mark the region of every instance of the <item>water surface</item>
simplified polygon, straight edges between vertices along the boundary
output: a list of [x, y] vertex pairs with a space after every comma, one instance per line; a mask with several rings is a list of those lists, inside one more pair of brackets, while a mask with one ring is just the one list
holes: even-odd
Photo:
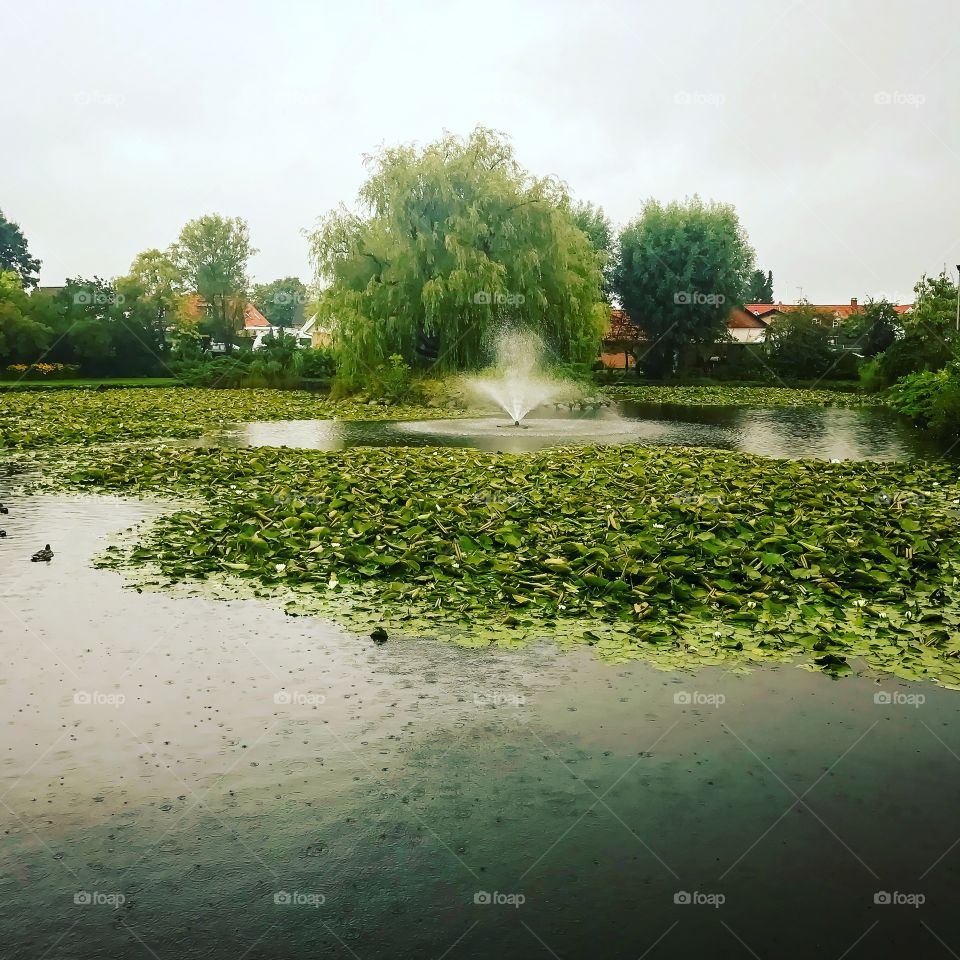
[[[92, 569], [89, 559], [114, 531], [162, 508], [104, 497], [13, 497], [0, 485], [9, 536], [0, 542], [0, 684], [4, 720], [0, 936], [4, 956], [23, 958], [235, 958], [560, 957], [804, 957], [948, 956], [960, 950], [956, 897], [960, 874], [955, 811], [960, 781], [960, 694], [935, 687], [858, 675], [841, 681], [791, 667], [766, 667], [746, 677], [715, 669], [683, 674], [601, 664], [586, 650], [560, 655], [549, 639], [519, 651], [465, 650], [423, 637], [379, 646], [324, 621], [289, 617], [259, 600], [222, 602], [126, 589], [118, 573]], [[874, 904], [880, 891], [925, 895], [922, 908]], [[674, 902], [682, 893], [725, 897], [720, 908]], [[51, 565], [29, 563], [29, 554], [48, 541], [57, 553]], [[477, 902], [494, 893], [526, 899], [522, 906]], [[876, 703], [920, 693], [924, 704]], [[115, 909], [102, 899], [124, 896]]]
[[515, 428], [503, 417], [474, 418], [408, 422], [362, 422], [319, 420], [245, 423], [208, 436], [200, 443], [231, 446], [282, 446], [329, 450], [368, 446], [437, 446], [472, 447], [488, 451], [527, 452], [563, 444], [621, 444], [703, 446], [785, 459], [892, 460], [912, 457], [935, 458], [960, 455], [960, 448], [919, 431], [893, 412], [880, 408], [769, 407], [757, 408], [666, 405], [621, 402], [614, 408], [580, 411], [540, 409], [524, 420], [523, 428]]

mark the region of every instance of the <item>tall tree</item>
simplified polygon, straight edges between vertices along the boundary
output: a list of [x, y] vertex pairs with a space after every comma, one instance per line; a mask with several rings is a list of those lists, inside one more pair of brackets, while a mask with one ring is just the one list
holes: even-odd
[[0, 367], [15, 363], [31, 363], [42, 359], [53, 333], [42, 316], [37, 316], [37, 308], [44, 296], [40, 294], [29, 295], [24, 291], [20, 275], [14, 271], [2, 271], [0, 275]]
[[772, 271], [768, 271], [765, 275], [761, 269], [756, 269], [751, 274], [748, 291], [745, 298], [745, 303], [758, 304], [768, 304], [773, 303], [773, 286]]
[[806, 302], [801, 302], [796, 308], [776, 317], [767, 329], [766, 348], [770, 364], [780, 375], [797, 378], [812, 378], [825, 376], [837, 362], [839, 354], [831, 344], [833, 316]]
[[242, 302], [246, 296], [249, 283], [247, 272], [249, 259], [257, 252], [250, 244], [248, 223], [239, 218], [226, 218], [216, 214], [203, 216], [187, 223], [170, 251], [170, 258], [178, 273], [180, 280], [186, 288], [200, 295], [207, 308], [207, 321], [213, 336], [223, 344], [227, 353], [232, 350], [242, 318]]
[[304, 314], [304, 307], [308, 298], [308, 292], [304, 283], [298, 277], [287, 277], [265, 284], [258, 284], [253, 287], [252, 302], [274, 326], [288, 328], [302, 325]]
[[643, 355], [643, 366], [648, 375], [666, 378], [698, 351], [702, 352], [724, 337], [730, 308], [743, 300], [755, 256], [732, 206], [712, 202], [706, 203], [697, 197], [664, 205], [650, 199], [639, 216], [621, 233], [614, 285], [622, 305], [649, 345]]
[[11, 272], [16, 273], [23, 289], [31, 289], [37, 286], [40, 261], [30, 256], [27, 242], [18, 224], [9, 221], [0, 210], [0, 272]]
[[399, 355], [411, 365], [449, 371], [479, 366], [489, 357], [491, 334], [506, 321], [536, 331], [562, 361], [589, 362], [595, 358], [607, 312], [601, 302], [601, 271], [598, 257], [586, 234], [575, 226], [566, 189], [553, 178], [535, 178], [520, 167], [508, 142], [492, 131], [480, 127], [464, 139], [449, 135], [421, 150], [408, 146], [385, 149], [367, 161], [372, 175], [360, 190], [360, 212], [334, 211], [321, 221], [310, 241], [318, 278], [327, 284], [321, 295], [321, 311], [333, 324], [341, 378], [353, 384], [392, 355]]
[[611, 223], [601, 207], [595, 207], [588, 201], [573, 206], [572, 211], [573, 221], [588, 237], [598, 256], [603, 276], [603, 291], [605, 298], [609, 301], [613, 295], [612, 281], [615, 265], [616, 249], [614, 231]]
[[844, 338], [864, 357], [869, 358], [887, 349], [897, 338], [903, 330], [899, 315], [892, 305], [885, 299], [875, 301], [871, 299], [856, 313], [852, 314], [843, 327]]
[[913, 309], [902, 318], [907, 335], [912, 336], [934, 337], [943, 340], [952, 340], [956, 338], [957, 297], [958, 293], [957, 286], [946, 273], [931, 277], [924, 275], [914, 287], [915, 299]]

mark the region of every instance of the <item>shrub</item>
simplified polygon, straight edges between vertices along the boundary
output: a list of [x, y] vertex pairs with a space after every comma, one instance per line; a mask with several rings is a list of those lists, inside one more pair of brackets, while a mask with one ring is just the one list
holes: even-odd
[[919, 426], [931, 428], [937, 432], [947, 434], [956, 434], [960, 429], [960, 363], [955, 362], [940, 370], [914, 373], [900, 379], [890, 391], [889, 402], [894, 409], [914, 420]]

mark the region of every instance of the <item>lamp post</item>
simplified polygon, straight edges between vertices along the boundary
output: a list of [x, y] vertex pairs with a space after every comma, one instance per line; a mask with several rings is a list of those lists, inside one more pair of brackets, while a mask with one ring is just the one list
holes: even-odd
[[957, 264], [958, 276], [958, 288], [957, 303], [956, 326], [957, 333], [960, 333], [960, 264]]

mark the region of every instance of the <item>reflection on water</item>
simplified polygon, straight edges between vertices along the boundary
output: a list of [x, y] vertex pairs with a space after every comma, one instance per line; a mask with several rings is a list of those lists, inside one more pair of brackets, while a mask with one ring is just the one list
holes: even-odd
[[[763, 668], [748, 677], [713, 669], [666, 675], [640, 663], [611, 667], [582, 649], [562, 654], [548, 641], [518, 651], [468, 650], [422, 638], [375, 645], [322, 620], [290, 617], [258, 600], [222, 602], [125, 589], [120, 575], [90, 565], [105, 536], [161, 508], [105, 497], [21, 497], [0, 477], [8, 538], [0, 540], [0, 700], [4, 722], [0, 938], [4, 958], [75, 960], [128, 957], [282, 960], [423, 957], [700, 957], [838, 958], [879, 920], [888, 956], [934, 956], [917, 949], [919, 920], [957, 947], [956, 906], [960, 859], [954, 851], [960, 694], [937, 687], [855, 676], [841, 682], [793, 668]], [[874, 905], [877, 890], [924, 892], [924, 911]], [[678, 890], [724, 894], [723, 911], [677, 903]], [[480, 891], [525, 897], [521, 908], [476, 901]], [[29, 562], [32, 551], [49, 540], [57, 556], [50, 565]], [[896, 704], [892, 694], [925, 696], [922, 710]], [[743, 952], [728, 930], [752, 946]]]
[[367, 446], [423, 446], [472, 447], [488, 451], [528, 452], [560, 444], [621, 444], [703, 446], [787, 459], [888, 460], [912, 457], [935, 458], [960, 453], [947, 442], [940, 442], [916, 429], [892, 412], [881, 408], [768, 407], [760, 408], [654, 405], [626, 401], [614, 408], [576, 412], [541, 410], [517, 429], [500, 417], [408, 422], [361, 422], [322, 420], [247, 423], [207, 436], [200, 443], [206, 445], [239, 446], [281, 446], [328, 450]]

